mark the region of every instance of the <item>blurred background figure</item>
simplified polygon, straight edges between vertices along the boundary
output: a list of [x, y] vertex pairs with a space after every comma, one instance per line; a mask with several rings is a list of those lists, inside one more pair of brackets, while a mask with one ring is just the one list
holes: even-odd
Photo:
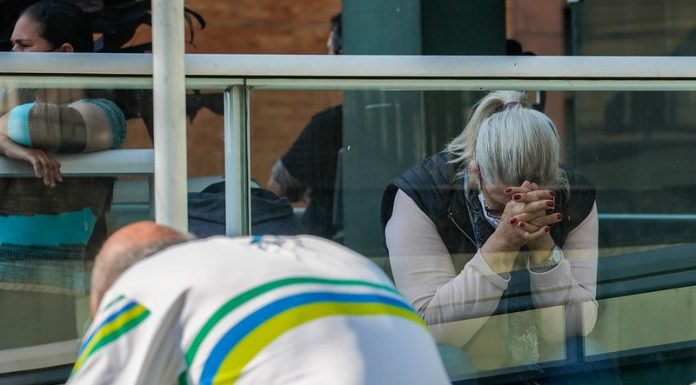
[[[292, 202], [301, 202], [307, 205], [302, 217], [302, 223], [307, 233], [340, 241], [340, 224], [335, 213], [334, 201], [336, 192], [338, 155], [342, 145], [342, 127], [343, 123], [342, 106], [338, 105], [319, 112], [312, 117], [288, 151], [273, 166], [267, 187], [272, 192], [281, 197], [285, 197]], [[341, 13], [331, 17], [331, 26], [327, 44], [329, 54], [333, 55], [342, 54], [342, 30]]]

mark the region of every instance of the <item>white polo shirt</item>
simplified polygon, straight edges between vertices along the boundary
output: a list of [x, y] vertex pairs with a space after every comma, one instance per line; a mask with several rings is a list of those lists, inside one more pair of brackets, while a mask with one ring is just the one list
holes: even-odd
[[106, 294], [98, 312], [84, 339], [69, 384], [304, 384], [450, 384], [431, 336], [423, 323], [381, 270], [367, 259], [346, 248], [316, 237], [216, 237], [175, 246], [138, 263], [125, 272]]

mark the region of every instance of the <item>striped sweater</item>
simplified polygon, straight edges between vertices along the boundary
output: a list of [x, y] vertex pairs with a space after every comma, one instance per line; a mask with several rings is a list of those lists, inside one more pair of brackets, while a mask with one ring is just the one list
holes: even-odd
[[[44, 185], [41, 180], [34, 178], [0, 178], [0, 287], [39, 287], [43, 290], [67, 289], [82, 292], [86, 290], [85, 260], [93, 257], [105, 238], [106, 233], [104, 213], [110, 208], [114, 178], [106, 177], [67, 177], [53, 189]], [[7, 136], [17, 143], [49, 152], [88, 152], [120, 147], [127, 131], [124, 116], [115, 104], [105, 99], [87, 99], [63, 105], [40, 103], [30, 103], [17, 106], [8, 113]]]

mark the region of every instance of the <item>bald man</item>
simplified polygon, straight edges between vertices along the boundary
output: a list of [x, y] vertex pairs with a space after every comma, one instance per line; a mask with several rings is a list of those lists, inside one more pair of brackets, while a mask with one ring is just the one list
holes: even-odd
[[151, 222], [141, 222], [123, 228], [110, 237], [96, 258], [91, 303], [94, 320], [83, 340], [69, 384], [299, 384], [449, 384], [433, 340], [422, 322], [380, 269], [365, 258], [345, 248], [316, 237], [217, 237], [201, 240]]

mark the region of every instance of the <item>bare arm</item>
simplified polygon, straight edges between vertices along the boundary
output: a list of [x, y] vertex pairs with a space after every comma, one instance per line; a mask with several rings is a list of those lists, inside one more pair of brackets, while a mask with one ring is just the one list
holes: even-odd
[[286, 169], [281, 160], [278, 160], [274, 165], [271, 172], [271, 175], [267, 184], [267, 189], [280, 197], [286, 197], [289, 201], [294, 202], [302, 201], [307, 204], [308, 203], [307, 189], [302, 182], [297, 179]]

